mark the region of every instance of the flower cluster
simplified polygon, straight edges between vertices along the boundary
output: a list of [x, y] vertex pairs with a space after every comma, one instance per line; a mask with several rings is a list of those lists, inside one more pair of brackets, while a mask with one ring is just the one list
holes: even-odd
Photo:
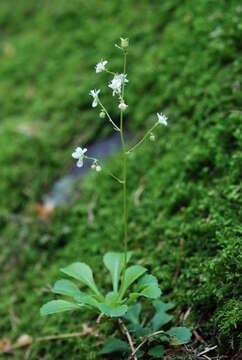
[[[119, 101], [118, 107], [121, 114], [126, 111], [128, 106], [125, 102], [124, 97], [124, 87], [129, 81], [127, 78], [127, 74], [123, 73], [117, 73], [110, 71], [106, 67], [109, 61], [105, 60], [101, 60], [95, 67], [96, 73], [106, 72], [108, 74], [112, 74], [113, 78], [109, 82], [107, 85], [112, 91], [112, 95], [118, 97]], [[99, 105], [101, 108], [99, 115], [103, 120], [106, 116], [111, 123], [116, 131], [120, 131], [119, 127], [114, 123], [111, 117], [106, 109], [101, 102], [99, 98], [100, 90], [93, 89], [88, 93], [92, 98], [92, 107], [94, 108]], [[85, 156], [86, 148], [77, 147], [73, 153], [72, 152], [72, 157], [78, 160], [76, 164], [78, 167], [82, 167], [84, 158], [90, 159], [94, 161], [91, 168], [98, 172], [102, 171], [102, 168], [97, 159]], [[153, 132], [152, 132], [158, 124], [163, 124], [161, 125], [167, 126], [168, 124], [167, 120], [168, 120], [167, 116], [161, 113], [157, 113], [158, 122], [150, 129], [140, 142], [139, 142], [131, 149], [127, 153], [131, 152], [135, 149], [149, 136], [150, 141], [155, 141], [155, 136]], [[115, 45], [126, 54], [129, 43], [128, 39], [121, 38], [121, 46]]]

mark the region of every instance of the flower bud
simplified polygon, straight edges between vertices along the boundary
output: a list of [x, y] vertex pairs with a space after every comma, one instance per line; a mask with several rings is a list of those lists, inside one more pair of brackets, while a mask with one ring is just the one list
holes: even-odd
[[126, 105], [122, 100], [119, 105], [119, 109], [124, 112], [125, 110], [126, 112], [126, 110], [128, 106], [129, 105]]
[[99, 172], [103, 171], [102, 170], [101, 166], [99, 165], [96, 166], [96, 171]]
[[102, 110], [99, 115], [100, 118], [104, 119], [106, 115], [106, 113]]
[[150, 139], [149, 137], [150, 141], [154, 142], [155, 140], [155, 136], [152, 132], [150, 135]]
[[120, 38], [121, 42], [121, 48], [125, 50], [129, 47], [129, 39], [127, 38]]

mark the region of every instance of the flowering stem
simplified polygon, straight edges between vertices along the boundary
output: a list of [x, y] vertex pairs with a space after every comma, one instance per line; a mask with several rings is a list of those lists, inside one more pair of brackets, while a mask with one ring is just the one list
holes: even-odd
[[147, 132], [144, 136], [139, 142], [126, 152], [126, 154], [130, 154], [132, 152], [141, 145], [152, 132], [159, 124], [160, 123], [156, 122], [151, 129], [147, 131]]
[[[124, 136], [124, 132], [123, 115], [124, 113], [121, 109], [120, 114], [120, 132], [122, 148], [123, 162], [123, 212], [124, 242], [124, 266], [122, 280], [122, 284], [123, 286], [125, 271], [126, 273], [127, 261], [127, 240], [128, 236], [127, 229], [127, 157], [125, 143]], [[126, 70], [126, 51], [124, 51], [124, 58], [123, 73], [125, 76]], [[124, 90], [125, 80], [123, 76], [121, 95], [122, 99], [124, 99]]]
[[104, 106], [101, 102], [99, 98], [98, 101], [101, 107], [106, 114], [109, 120], [113, 126], [116, 131], [120, 132], [120, 130], [116, 124], [115, 124], [111, 118], [111, 117], [108, 112]]
[[105, 69], [104, 71], [109, 74], [114, 75], [115, 75], [115, 72], [113, 72], [109, 70]]
[[[123, 184], [123, 180], [122, 180], [113, 174], [108, 170], [103, 169], [104, 171], [106, 173], [120, 183]], [[97, 159], [93, 157], [87, 156], [85, 155], [84, 157], [89, 160], [91, 160], [95, 162], [100, 164], [100, 161]], [[101, 167], [103, 168], [103, 166]]]
[[108, 175], [115, 179], [117, 181], [121, 184], [125, 183], [124, 182], [124, 181], [120, 179], [110, 172], [108, 171], [106, 171]]

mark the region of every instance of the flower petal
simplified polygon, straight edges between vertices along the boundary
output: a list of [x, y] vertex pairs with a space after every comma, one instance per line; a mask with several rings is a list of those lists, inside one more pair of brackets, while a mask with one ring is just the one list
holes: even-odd
[[83, 165], [83, 159], [79, 159], [76, 164], [77, 167], [82, 167]]

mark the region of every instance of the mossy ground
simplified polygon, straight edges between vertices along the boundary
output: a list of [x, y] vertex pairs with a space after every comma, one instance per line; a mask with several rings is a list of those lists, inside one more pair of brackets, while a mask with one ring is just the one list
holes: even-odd
[[[122, 245], [121, 219], [122, 215], [120, 186], [103, 175], [90, 174], [83, 185], [77, 185], [74, 204], [58, 209], [47, 221], [40, 220], [34, 209], [57, 178], [66, 172], [71, 163], [70, 152], [76, 144], [88, 144], [98, 136], [105, 136], [109, 130], [90, 107], [89, 89], [102, 86], [103, 80], [94, 74], [93, 67], [101, 58], [108, 58], [113, 69], [121, 69], [121, 56], [113, 44], [122, 36], [129, 36], [131, 40], [128, 68], [130, 82], [127, 88], [129, 107], [127, 125], [132, 135], [147, 128], [155, 121], [149, 116], [162, 109], [169, 117], [169, 127], [156, 130], [156, 144], [147, 143], [130, 158], [128, 172], [129, 210], [129, 247], [135, 250], [134, 258], [144, 263], [159, 278], [165, 298], [177, 303], [177, 323], [181, 324], [178, 314], [191, 309], [185, 324], [196, 329], [210, 343], [218, 343], [220, 353], [231, 357], [239, 351], [239, 333], [242, 311], [240, 299], [241, 293], [241, 171], [242, 165], [241, 60], [242, 10], [240, 1], [147, 1], [80, 1], [13, 1], [10, 7], [9, 1], [2, 0], [0, 6], [1, 48], [0, 71], [0, 108], [1, 113], [0, 136], [0, 159], [1, 295], [0, 319], [1, 337], [6, 337], [13, 341], [20, 335], [25, 333], [36, 336], [79, 331], [84, 323], [93, 324], [89, 314], [78, 314], [39, 318], [40, 305], [53, 297], [43, 289], [60, 277], [59, 268], [80, 259], [90, 264], [95, 272], [97, 282], [106, 288], [110, 284], [103, 272], [102, 257], [106, 250], [120, 249]], [[90, 337], [54, 342], [43, 342], [33, 345], [30, 358], [50, 359], [96, 359], [102, 338]], [[119, 153], [106, 163], [117, 174], [121, 171]], [[172, 283], [180, 254], [180, 238], [184, 239], [180, 273], [176, 281]], [[88, 206], [95, 197], [94, 223], [88, 224]], [[145, 186], [137, 207], [134, 203], [134, 196], [141, 182]], [[15, 327], [11, 323], [10, 309], [20, 318]], [[110, 102], [110, 93], [108, 89], [102, 91], [104, 103]], [[116, 105], [112, 105], [111, 112], [116, 117]], [[15, 353], [15, 358], [22, 358], [23, 352]]]

